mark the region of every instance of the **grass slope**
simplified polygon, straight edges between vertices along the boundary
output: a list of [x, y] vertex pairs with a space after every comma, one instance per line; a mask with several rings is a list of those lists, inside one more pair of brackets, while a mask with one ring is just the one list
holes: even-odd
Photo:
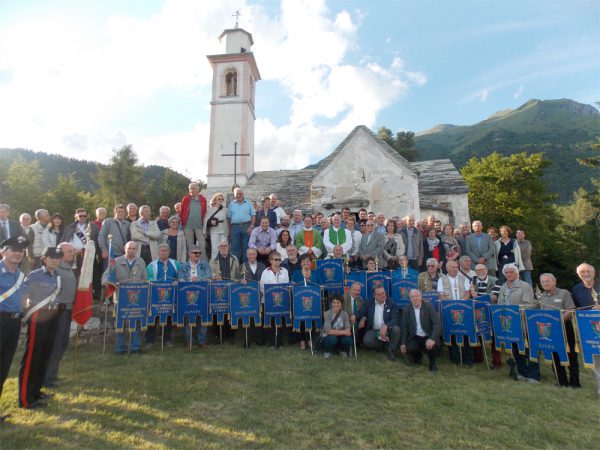
[[361, 351], [358, 360], [343, 360], [337, 356], [326, 362], [321, 357], [289, 347], [279, 351], [254, 347], [246, 350], [237, 345], [210, 346], [207, 350], [184, 350], [181, 344], [162, 353], [157, 349], [139, 356], [101, 355], [101, 344], [80, 345], [76, 374], [72, 373], [73, 354], [71, 349], [63, 361], [62, 371], [63, 383], [45, 409], [30, 411], [17, 409], [17, 372], [20, 353], [16, 357], [0, 403], [0, 411], [13, 413], [12, 419], [0, 426], [0, 441], [2, 449], [23, 448], [237, 448], [260, 447], [312, 448], [334, 447], [373, 448], [596, 448], [600, 411], [591, 371], [582, 369], [582, 389], [555, 388], [550, 367], [544, 363], [542, 384], [534, 385], [509, 380], [505, 371], [489, 371], [481, 366], [470, 370], [453, 366], [443, 356], [438, 374], [430, 374], [425, 366], [417, 368], [389, 362], [380, 354]]

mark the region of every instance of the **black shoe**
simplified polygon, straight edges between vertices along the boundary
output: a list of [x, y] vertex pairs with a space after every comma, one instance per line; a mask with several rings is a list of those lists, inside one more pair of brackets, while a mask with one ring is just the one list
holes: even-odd
[[390, 362], [391, 360], [392, 362], [397, 360], [397, 358], [393, 351], [389, 350], [387, 352], [387, 356]]
[[142, 351], [140, 350], [134, 350], [136, 351], [131, 351], [131, 354], [136, 355], [141, 355], [142, 353]]
[[513, 380], [517, 381], [517, 373], [515, 367], [515, 361], [511, 358], [510, 357], [507, 361], [507, 365], [510, 367], [509, 378], [510, 376]]
[[35, 409], [42, 408], [46, 407], [46, 404], [38, 400], [33, 402], [27, 407], [22, 407], [25, 409]]
[[51, 393], [40, 392], [38, 398], [38, 400], [47, 400], [53, 397], [55, 396], [53, 395], [55, 394]]
[[430, 361], [429, 366], [430, 373], [431, 372], [437, 372], [438, 370], [437, 364], [435, 360], [434, 361]]

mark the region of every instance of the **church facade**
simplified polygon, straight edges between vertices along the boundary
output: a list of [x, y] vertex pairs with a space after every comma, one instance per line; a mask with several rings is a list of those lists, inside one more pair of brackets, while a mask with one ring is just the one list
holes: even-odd
[[469, 222], [467, 186], [455, 167], [448, 159], [410, 163], [365, 125], [357, 126], [338, 146], [331, 154], [311, 168], [296, 170], [254, 171], [254, 152], [253, 143], [255, 114], [254, 87], [260, 76], [255, 60], [250, 50], [253, 43], [251, 35], [242, 29], [234, 28], [223, 32], [219, 38], [224, 45], [225, 54], [208, 56], [213, 68], [213, 91], [211, 105], [211, 128], [209, 148], [208, 192], [229, 192], [234, 184], [243, 187], [247, 199], [257, 199], [275, 192], [286, 210], [299, 208], [306, 212], [320, 211], [326, 214], [348, 207], [353, 211], [363, 208], [376, 212], [383, 212], [386, 217], [414, 214], [417, 219], [433, 215], [444, 222], [458, 223]]

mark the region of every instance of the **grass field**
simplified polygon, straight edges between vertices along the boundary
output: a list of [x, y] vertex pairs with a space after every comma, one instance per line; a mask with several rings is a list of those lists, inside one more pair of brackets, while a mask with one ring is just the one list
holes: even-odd
[[101, 343], [80, 345], [76, 373], [72, 374], [73, 362], [72, 345], [63, 362], [61, 373], [62, 383], [45, 409], [30, 411], [18, 409], [16, 376], [21, 354], [16, 356], [0, 402], [0, 411], [14, 416], [0, 426], [0, 445], [1, 449], [24, 448], [163, 448], [232, 447], [343, 448], [597, 448], [600, 436], [600, 403], [590, 370], [582, 369], [582, 389], [556, 388], [549, 365], [542, 366], [542, 384], [536, 385], [511, 381], [505, 371], [489, 371], [481, 365], [471, 369], [452, 366], [444, 355], [437, 374], [430, 374], [425, 367], [408, 367], [399, 362], [391, 363], [380, 354], [362, 351], [357, 360], [333, 357], [328, 361], [291, 346], [280, 350], [227, 344], [189, 351], [176, 341], [176, 346], [161, 353], [159, 348], [141, 355], [116, 356], [111, 353], [101, 355]]

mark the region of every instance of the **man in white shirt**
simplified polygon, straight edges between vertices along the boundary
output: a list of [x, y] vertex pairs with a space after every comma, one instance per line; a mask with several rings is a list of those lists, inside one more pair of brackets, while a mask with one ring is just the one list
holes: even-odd
[[374, 289], [374, 300], [364, 303], [356, 316], [359, 321], [359, 329], [365, 329], [363, 343], [366, 348], [372, 349], [383, 348], [386, 353], [389, 360], [394, 361], [397, 359], [395, 354], [400, 338], [400, 328], [398, 322], [398, 310], [395, 302], [388, 298], [384, 287], [381, 286]]

